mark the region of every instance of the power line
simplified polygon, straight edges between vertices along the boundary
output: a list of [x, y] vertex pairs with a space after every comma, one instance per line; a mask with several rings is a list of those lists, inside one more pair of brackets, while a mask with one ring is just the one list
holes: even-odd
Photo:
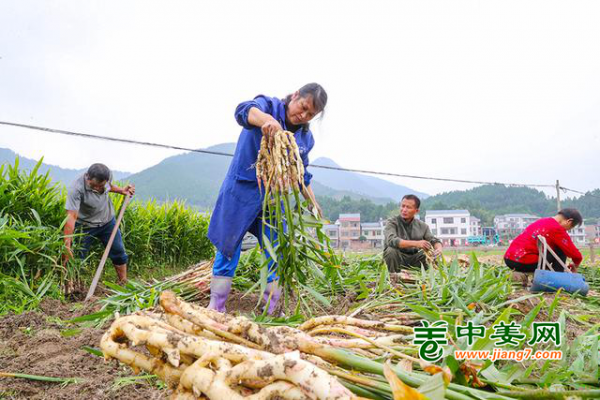
[[582, 195], [587, 196], [588, 196], [600, 199], [600, 196], [591, 193], [591, 191], [585, 192], [580, 191], [568, 188], [562, 186], [559, 188], [565, 191], [568, 191]]
[[507, 186], [526, 187], [539, 187], [554, 188], [554, 185], [540, 184], [505, 183], [501, 182], [467, 180], [448, 178], [431, 177], [414, 175], [392, 173], [375, 171], [357, 169], [353, 169], [338, 167], [326, 166], [310, 164], [311, 167], [351, 172], [363, 173], [386, 176], [390, 176], [417, 179], [441, 181], [476, 184], [503, 185]]
[[30, 125], [8, 122], [0, 121], [0, 125], [4, 125], [17, 127], [48, 132], [78, 137], [118, 142], [140, 145], [150, 146], [178, 150], [189, 151], [217, 155], [233, 157], [233, 154], [221, 152], [198, 149], [192, 149], [178, 146], [161, 144], [157, 143], [141, 141], [104, 136], [89, 134], [74, 132], [63, 130]]
[[[85, 138], [148, 146], [201, 153], [224, 156], [233, 157], [233, 154], [215, 151], [199, 149], [193, 149], [179, 146], [169, 145], [151, 142], [141, 141], [105, 136], [82, 133], [44, 127], [30, 125], [17, 123], [0, 121], [0, 125], [10, 126], [53, 133], [65, 135]], [[504, 182], [482, 181], [434, 177], [395, 173], [347, 168], [310, 164], [310, 167], [348, 172], [364, 173], [368, 174], [415, 179], [473, 184], [496, 185], [501, 185], [517, 187], [526, 187], [555, 188], [555, 185], [543, 184], [508, 183]]]

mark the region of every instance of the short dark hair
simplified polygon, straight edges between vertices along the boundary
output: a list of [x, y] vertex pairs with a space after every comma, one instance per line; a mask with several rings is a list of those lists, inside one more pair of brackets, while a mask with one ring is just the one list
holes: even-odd
[[582, 216], [579, 211], [573, 208], [565, 208], [558, 211], [558, 215], [564, 216], [563, 217], [568, 220], [571, 219], [573, 222], [573, 228], [577, 227], [583, 223], [583, 219]]
[[96, 163], [91, 165], [88, 169], [86, 173], [87, 178], [91, 180], [94, 179], [98, 182], [102, 182], [109, 181], [111, 177], [111, 172], [109, 168], [105, 165], [100, 163]]
[[419, 198], [415, 195], [411, 194], [406, 194], [408, 195], [403, 196], [402, 200], [406, 200], [405, 199], [414, 201], [417, 209], [421, 208], [420, 207], [421, 202]]

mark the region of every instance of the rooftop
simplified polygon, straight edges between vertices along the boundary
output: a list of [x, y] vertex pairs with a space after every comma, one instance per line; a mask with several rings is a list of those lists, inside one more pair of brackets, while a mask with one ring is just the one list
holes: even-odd
[[495, 217], [502, 217], [506, 218], [510, 217], [515, 218], [534, 218], [536, 219], [541, 218], [535, 215], [527, 214], [506, 214], [502, 215], [498, 215]]
[[380, 228], [383, 226], [378, 222], [364, 222], [366, 223], [361, 223], [361, 227], [366, 228]]
[[339, 217], [340, 221], [342, 219], [360, 219], [360, 213], [349, 213], [347, 214], [340, 214]]
[[429, 215], [444, 215], [453, 214], [468, 215], [470, 214], [468, 210], [427, 210], [426, 212], [426, 216]]

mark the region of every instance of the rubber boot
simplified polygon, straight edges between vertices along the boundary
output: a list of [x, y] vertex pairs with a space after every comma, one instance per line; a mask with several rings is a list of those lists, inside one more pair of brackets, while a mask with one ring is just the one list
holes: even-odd
[[127, 282], [127, 267], [126, 263], [121, 265], [115, 265], [114, 267], [116, 271], [118, 278], [118, 284], [121, 285], [125, 285]]
[[225, 304], [232, 287], [232, 278], [228, 277], [218, 276], [212, 276], [211, 281], [211, 298], [209, 303], [208, 308], [214, 310], [224, 313], [226, 312]]
[[263, 299], [265, 303], [266, 308], [268, 304], [267, 314], [271, 316], [274, 315], [279, 302], [280, 297], [282, 292], [278, 285], [278, 281], [272, 281], [267, 284], [265, 291], [263, 295]]

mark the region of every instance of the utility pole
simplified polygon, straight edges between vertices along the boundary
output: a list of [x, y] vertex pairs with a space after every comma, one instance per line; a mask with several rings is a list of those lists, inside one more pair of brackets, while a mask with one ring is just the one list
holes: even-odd
[[561, 209], [560, 191], [560, 186], [558, 178], [556, 181], [557, 203], [557, 211], [560, 211]]

